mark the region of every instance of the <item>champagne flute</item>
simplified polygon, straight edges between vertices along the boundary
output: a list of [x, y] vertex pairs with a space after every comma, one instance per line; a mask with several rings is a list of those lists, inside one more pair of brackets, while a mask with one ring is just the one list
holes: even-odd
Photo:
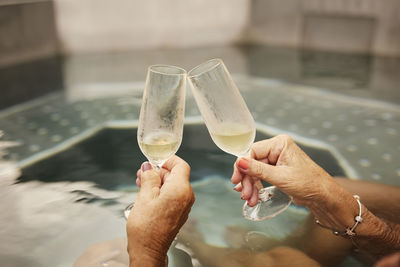
[[[254, 141], [256, 129], [254, 120], [243, 99], [238, 89], [221, 59], [212, 59], [192, 69], [188, 74], [188, 79], [194, 96], [199, 109], [214, 143], [222, 150], [238, 157], [250, 157], [251, 147]], [[253, 207], [248, 206], [246, 201], [243, 206], [243, 216], [247, 219], [257, 221], [264, 220], [275, 216], [285, 210], [291, 204], [291, 197], [285, 194], [274, 186], [259, 189], [259, 202]]]
[[[139, 119], [137, 138], [140, 149], [154, 168], [160, 169], [165, 161], [177, 152], [182, 142], [184, 117], [186, 86], [186, 71], [179, 67], [164, 65], [153, 65], [148, 68], [147, 76]], [[128, 218], [130, 211], [134, 204], [133, 202], [125, 210], [124, 214], [126, 219]]]

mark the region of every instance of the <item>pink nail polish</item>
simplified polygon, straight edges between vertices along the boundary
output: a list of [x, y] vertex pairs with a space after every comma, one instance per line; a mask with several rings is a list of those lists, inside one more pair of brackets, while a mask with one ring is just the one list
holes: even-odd
[[247, 170], [249, 165], [249, 161], [247, 159], [243, 158], [239, 160], [238, 165], [241, 169], [246, 170]]
[[152, 167], [150, 163], [149, 162], [145, 162], [142, 164], [142, 168], [141, 168], [143, 172], [147, 171], [152, 169]]

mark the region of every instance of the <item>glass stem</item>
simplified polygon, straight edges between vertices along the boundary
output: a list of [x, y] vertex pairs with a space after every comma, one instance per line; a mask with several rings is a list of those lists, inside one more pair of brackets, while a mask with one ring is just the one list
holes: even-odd
[[151, 162], [150, 160], [150, 163], [153, 169], [156, 169], [154, 170], [159, 171], [161, 169], [164, 162], [164, 161], [160, 163], [158, 162]]
[[[270, 200], [272, 198], [273, 194], [269, 193], [267, 189], [265, 188], [260, 188], [259, 192], [258, 193], [259, 200], [261, 200], [263, 202]], [[251, 158], [251, 148], [249, 148], [246, 152], [241, 155], [238, 156], [238, 158], [245, 157]], [[254, 179], [254, 180], [255, 183], [259, 181], [260, 179], [255, 178], [257, 179], [251, 178]]]
[[251, 148], [250, 148], [244, 153], [236, 156], [239, 158], [243, 157], [247, 157], [250, 158], [251, 156]]

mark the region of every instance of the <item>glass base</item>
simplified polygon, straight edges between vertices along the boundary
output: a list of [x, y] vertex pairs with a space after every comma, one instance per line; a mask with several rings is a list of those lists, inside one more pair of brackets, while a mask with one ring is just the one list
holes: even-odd
[[243, 217], [249, 220], [256, 221], [260, 221], [272, 218], [279, 214], [288, 208], [292, 201], [292, 197], [284, 193], [275, 186], [272, 186], [261, 189], [259, 192], [259, 200], [257, 204], [253, 207], [248, 206], [246, 201], [243, 206], [242, 211]]
[[124, 212], [124, 216], [127, 221], [129, 216], [129, 215], [131, 211], [131, 210], [133, 207], [135, 203], [134, 202], [130, 204], [125, 208]]

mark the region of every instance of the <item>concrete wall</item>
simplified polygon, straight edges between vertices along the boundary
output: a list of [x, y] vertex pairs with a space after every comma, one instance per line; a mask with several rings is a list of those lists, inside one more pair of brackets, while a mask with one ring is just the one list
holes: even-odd
[[307, 48], [321, 50], [367, 53], [382, 55], [400, 55], [400, 0], [230, 0], [167, 0], [112, 0], [5, 0], [0, 2], [0, 67], [53, 55], [59, 51], [67, 55], [85, 52], [102, 52], [167, 48], [185, 48], [205, 46], [221, 46], [236, 43], [245, 43]]
[[252, 0], [251, 9], [251, 18], [247, 33], [247, 42], [254, 43], [315, 49], [350, 52], [370, 53], [382, 55], [400, 55], [400, 1], [396, 0], [289, 0], [282, 1], [278, 0]]
[[190, 1], [180, 0], [149, 0], [145, 1], [135, 0], [55, 0], [56, 5], [58, 29], [64, 53], [72, 53], [90, 51], [109, 51], [150, 48], [171, 47], [186, 47], [229, 44], [238, 42], [274, 45], [336, 51], [367, 53], [386, 55], [400, 55], [400, 1], [396, 0], [239, 0], [194, 0]]
[[162, 64], [175, 65], [184, 68], [188, 71], [200, 63], [213, 58], [222, 58], [229, 69], [233, 73], [247, 73], [247, 61], [245, 56], [239, 48], [235, 47], [223, 47], [199, 48], [190, 48], [170, 49], [166, 51], [152, 51], [154, 50], [125, 52], [102, 54], [72, 55], [66, 58], [64, 65], [64, 76], [65, 92], [66, 98], [70, 101], [75, 101], [85, 99], [103, 98], [123, 93], [130, 94], [137, 88], [142, 89], [143, 85], [136, 82], [146, 80], [146, 72], [149, 65], [156, 64]]
[[33, 60], [39, 58], [50, 56], [56, 54], [57, 50], [57, 45], [56, 30], [53, 7], [52, 1], [36, 1], [27, 3], [23, 1], [6, 1], [0, 3], [0, 67]]
[[148, 0], [144, 1], [140, 0], [55, 0], [58, 29], [63, 52], [70, 54], [91, 51], [116, 51], [136, 49], [169, 48], [232, 44], [239, 40], [247, 24], [249, 13], [249, 0], [189, 0]]

